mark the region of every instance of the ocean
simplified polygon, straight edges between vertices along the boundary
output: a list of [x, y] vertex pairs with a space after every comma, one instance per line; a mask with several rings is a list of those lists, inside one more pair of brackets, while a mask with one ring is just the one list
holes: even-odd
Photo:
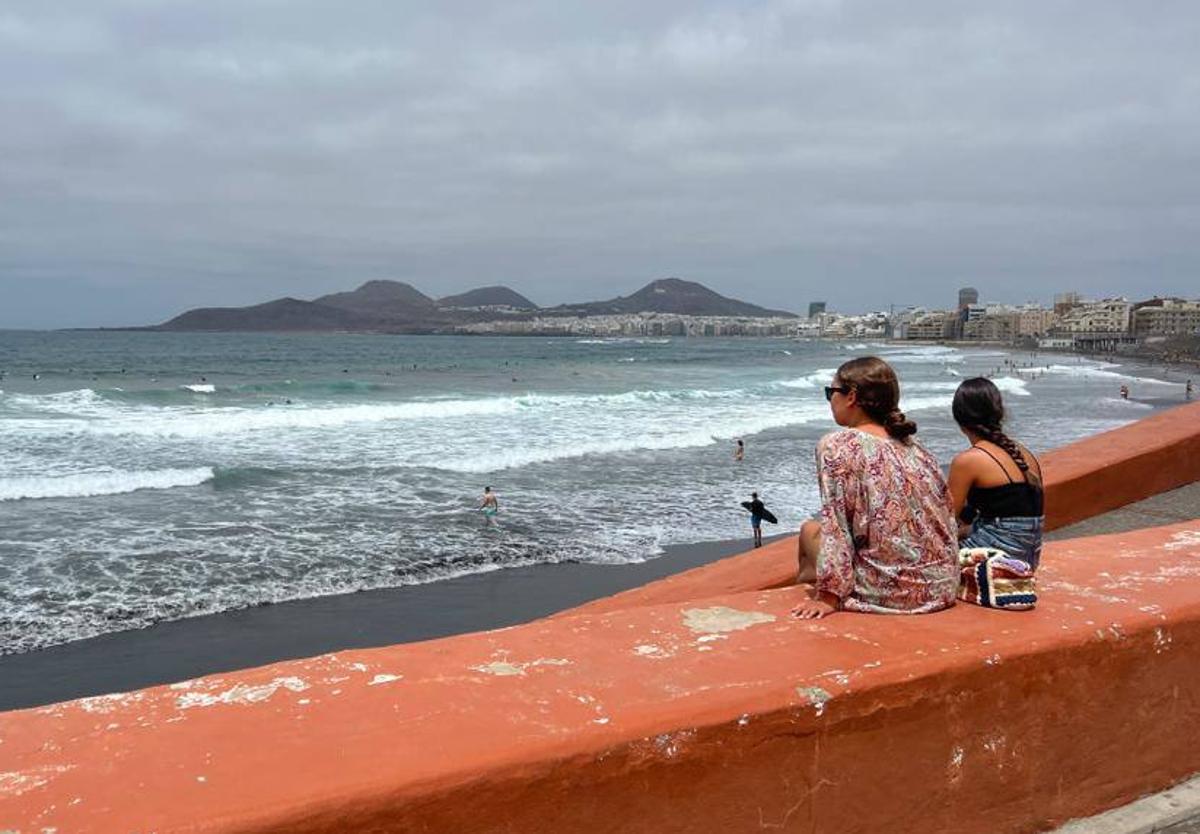
[[[748, 536], [747, 516], [739, 504], [755, 489], [781, 521], [776, 531], [793, 530], [818, 506], [812, 454], [818, 437], [833, 427], [822, 391], [838, 364], [855, 355], [878, 354], [894, 364], [902, 381], [903, 407], [920, 424], [919, 436], [945, 463], [965, 445], [948, 412], [958, 381], [981, 372], [993, 376], [1011, 409], [1011, 433], [1039, 451], [1130, 422], [1183, 395], [1183, 381], [1166, 371], [1060, 355], [887, 343], [803, 342], [780, 340], [520, 338], [430, 336], [7, 331], [0, 341], [0, 654], [16, 653], [158, 622], [273, 602], [439, 580], [484, 571], [567, 561], [619, 564], [655, 558], [665, 546]], [[475, 510], [485, 485], [496, 490], [501, 510], [493, 527]], [[746, 440], [745, 461], [733, 461], [735, 438]], [[1117, 396], [1120, 384], [1131, 386], [1130, 402]]]

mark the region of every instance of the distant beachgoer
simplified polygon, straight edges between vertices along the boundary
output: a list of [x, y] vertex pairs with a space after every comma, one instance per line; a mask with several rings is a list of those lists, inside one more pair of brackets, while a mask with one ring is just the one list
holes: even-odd
[[483, 495], [478, 509], [481, 510], [486, 521], [490, 526], [495, 524], [495, 518], [498, 513], [498, 503], [496, 495], [492, 490], [491, 486], [485, 486]]
[[916, 614], [940, 610], [954, 605], [958, 583], [957, 540], [948, 488], [936, 458], [912, 437], [918, 427], [899, 410], [899, 383], [892, 367], [877, 357], [861, 357], [842, 364], [825, 393], [835, 420], [844, 429], [827, 434], [818, 442], [816, 458], [822, 505], [818, 519], [805, 522], [800, 533], [798, 583], [813, 583], [811, 598], [791, 610], [799, 618], [819, 618], [840, 610], [874, 613]]
[[1189, 401], [1192, 399], [1194, 391], [1193, 387], [1193, 383], [1191, 379], [1187, 379], [1185, 386], [1185, 399]]
[[1119, 393], [1122, 400], [1128, 400], [1130, 392], [1128, 385], [1122, 384], [1119, 389]]
[[1003, 430], [1004, 410], [1001, 391], [987, 379], [977, 378], [963, 381], [954, 395], [952, 410], [955, 421], [972, 446], [956, 456], [949, 470], [949, 485], [955, 514], [960, 521], [960, 547], [991, 547], [1037, 568], [1042, 548], [1044, 500], [1040, 463], [1025, 447], [1009, 437]]
[[734, 454], [734, 461], [742, 461], [744, 458], [745, 449], [743, 440], [737, 439]]
[[754, 547], [757, 548], [762, 546], [762, 537], [761, 526], [765, 509], [765, 505], [759, 498], [757, 492], [752, 492], [748, 508], [751, 514], [751, 524], [753, 533]]

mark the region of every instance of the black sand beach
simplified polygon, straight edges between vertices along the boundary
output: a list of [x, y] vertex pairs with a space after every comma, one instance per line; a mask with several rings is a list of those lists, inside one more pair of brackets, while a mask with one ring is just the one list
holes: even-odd
[[432, 583], [293, 601], [158, 624], [148, 628], [105, 635], [23, 654], [0, 656], [0, 711], [31, 707], [70, 699], [136, 689], [210, 674], [347, 649], [385, 646], [519, 624], [751, 549], [750, 537], [744, 539], [668, 547], [662, 557], [627, 565], [555, 564], [500, 570]]

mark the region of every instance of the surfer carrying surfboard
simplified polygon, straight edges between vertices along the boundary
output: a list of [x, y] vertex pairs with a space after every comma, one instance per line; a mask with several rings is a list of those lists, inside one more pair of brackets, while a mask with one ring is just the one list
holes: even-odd
[[742, 506], [751, 513], [751, 523], [755, 549], [762, 546], [761, 524], [764, 519], [771, 523], [777, 523], [777, 518], [765, 506], [758, 496], [758, 492], [752, 492], [751, 501], [742, 502]]

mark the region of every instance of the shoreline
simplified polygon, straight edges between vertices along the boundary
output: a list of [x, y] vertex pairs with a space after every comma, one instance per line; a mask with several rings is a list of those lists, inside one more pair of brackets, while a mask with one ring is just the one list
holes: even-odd
[[[578, 563], [545, 564], [491, 571], [423, 584], [303, 599], [186, 618], [70, 642], [25, 653], [0, 656], [0, 712], [35, 707], [71, 699], [133, 690], [214, 674], [339, 651], [429, 640], [470, 632], [491, 630], [527, 622], [753, 549], [748, 529], [746, 538], [666, 546], [662, 555], [642, 562], [618, 565]], [[764, 537], [764, 544], [789, 534]]]

